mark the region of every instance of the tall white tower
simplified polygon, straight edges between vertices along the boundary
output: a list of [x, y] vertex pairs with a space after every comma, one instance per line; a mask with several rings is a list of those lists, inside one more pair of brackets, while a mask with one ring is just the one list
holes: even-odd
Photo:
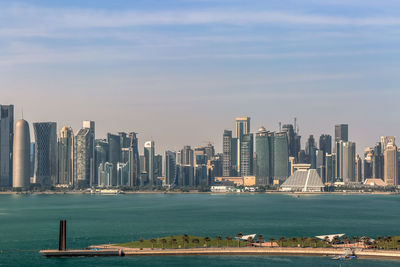
[[27, 121], [22, 119], [17, 121], [15, 125], [14, 139], [13, 154], [13, 187], [28, 187], [30, 184], [30, 138], [29, 125]]

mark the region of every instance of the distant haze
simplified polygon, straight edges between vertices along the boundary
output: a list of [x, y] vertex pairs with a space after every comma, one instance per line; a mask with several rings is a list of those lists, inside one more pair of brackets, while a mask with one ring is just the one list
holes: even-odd
[[400, 96], [400, 34], [399, 1], [345, 0], [314, 1], [196, 0], [72, 1], [17, 1], [5, 0], [0, 3], [0, 104], [15, 104], [16, 120], [20, 118], [22, 108], [27, 122], [56, 121], [59, 129], [65, 125], [72, 126], [75, 132], [81, 128], [82, 120], [94, 120], [96, 124], [96, 138], [105, 137], [107, 132], [136, 131], [142, 147], [145, 140], [154, 140], [158, 154], [167, 149], [177, 150], [186, 145], [204, 145], [210, 140], [221, 151], [223, 129], [233, 129], [235, 116], [250, 116], [253, 133], [262, 125], [268, 130], [278, 130], [278, 122], [292, 123], [294, 116], [298, 118], [303, 144], [311, 133], [318, 139], [321, 132], [333, 135], [334, 123], [349, 123], [349, 140], [357, 142], [357, 150], [360, 154], [365, 146], [373, 146], [381, 135], [397, 135], [400, 131], [398, 100]]

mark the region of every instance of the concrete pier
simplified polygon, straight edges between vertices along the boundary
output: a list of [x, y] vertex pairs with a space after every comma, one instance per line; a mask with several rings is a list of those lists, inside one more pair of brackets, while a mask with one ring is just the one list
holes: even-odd
[[[132, 248], [121, 247], [112, 245], [94, 245], [96, 246], [91, 246], [87, 249], [77, 250], [67, 250], [63, 251], [57, 250], [43, 250], [39, 252], [44, 256], [49, 257], [94, 257], [117, 256], [178, 256], [201, 255], [209, 256], [228, 255], [274, 255], [297, 256], [327, 256], [331, 257], [336, 256], [340, 256], [346, 254], [346, 250], [342, 248], [309, 248], [287, 247], [276, 247], [272, 248], [260, 247], [243, 247], [237, 248], [233, 247], [207, 248], [168, 249]], [[360, 258], [393, 259], [400, 260], [400, 251], [393, 250], [358, 249], [353, 252]]]

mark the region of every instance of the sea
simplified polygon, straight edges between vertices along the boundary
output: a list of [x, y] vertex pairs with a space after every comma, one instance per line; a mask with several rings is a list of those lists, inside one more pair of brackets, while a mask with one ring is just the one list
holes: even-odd
[[39, 254], [39, 250], [58, 248], [59, 219], [67, 219], [67, 248], [82, 248], [95, 244], [121, 243], [136, 240], [183, 234], [214, 237], [218, 235], [225, 236], [234, 236], [239, 232], [246, 234], [262, 234], [267, 241], [271, 237], [311, 236], [344, 233], [349, 236], [374, 236], [400, 235], [400, 195], [346, 195], [330, 194], [293, 196], [281, 194], [163, 194], [129, 194], [111, 195], [65, 194], [0, 195], [0, 266], [209, 266], [400, 266], [400, 261], [362, 259], [343, 261], [333, 260], [329, 257], [259, 256], [178, 256], [144, 257], [72, 258], [45, 258]]

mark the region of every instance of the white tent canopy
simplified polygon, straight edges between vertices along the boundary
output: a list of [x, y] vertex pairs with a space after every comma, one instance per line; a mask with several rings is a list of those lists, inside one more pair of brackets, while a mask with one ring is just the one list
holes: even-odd
[[328, 241], [331, 242], [333, 241], [334, 237], [341, 237], [345, 235], [344, 233], [342, 234], [338, 234], [326, 235], [316, 236], [316, 238], [318, 238], [322, 240], [323, 240], [327, 237], [328, 237]]

